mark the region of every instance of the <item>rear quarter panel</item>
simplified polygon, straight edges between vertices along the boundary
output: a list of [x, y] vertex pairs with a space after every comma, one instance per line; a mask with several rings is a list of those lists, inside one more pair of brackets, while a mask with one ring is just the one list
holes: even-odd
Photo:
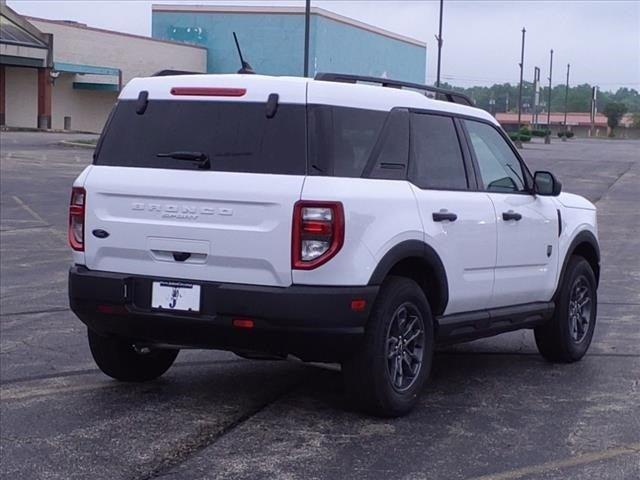
[[327, 263], [313, 270], [293, 270], [293, 283], [311, 285], [342, 285], [347, 286], [366, 285], [378, 263], [393, 246], [405, 240], [424, 240], [423, 228], [417, 208], [415, 198], [407, 181], [354, 178], [318, 177], [306, 177], [301, 200], [332, 201], [339, 201], [343, 204], [345, 216], [345, 240], [342, 249]]

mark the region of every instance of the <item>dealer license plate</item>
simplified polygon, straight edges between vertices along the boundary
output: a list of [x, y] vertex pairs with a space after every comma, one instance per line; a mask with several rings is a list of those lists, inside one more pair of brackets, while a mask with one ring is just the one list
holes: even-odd
[[151, 308], [197, 312], [200, 310], [200, 286], [196, 285], [176, 282], [153, 282]]

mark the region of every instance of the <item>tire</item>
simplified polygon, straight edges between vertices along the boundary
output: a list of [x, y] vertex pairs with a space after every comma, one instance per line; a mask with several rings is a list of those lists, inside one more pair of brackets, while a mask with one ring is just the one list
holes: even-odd
[[557, 299], [554, 314], [550, 321], [534, 330], [536, 344], [541, 355], [550, 362], [570, 363], [580, 360], [586, 353], [591, 343], [595, 327], [597, 310], [597, 290], [595, 276], [591, 267], [584, 258], [577, 256], [572, 256], [569, 261]]
[[90, 349], [95, 362], [103, 373], [117, 380], [129, 382], [144, 382], [158, 378], [168, 370], [175, 360], [179, 352], [179, 349], [152, 349], [147, 352], [138, 352], [132, 343], [112, 336], [105, 336], [88, 329], [88, 337]]
[[[416, 282], [408, 278], [389, 276], [383, 284], [368, 321], [363, 342], [354, 355], [343, 363], [343, 377], [347, 394], [356, 408], [377, 416], [386, 417], [396, 417], [406, 414], [414, 407], [427, 380], [431, 369], [434, 346], [434, 331], [431, 311], [425, 295]], [[408, 369], [410, 374], [403, 375]]]

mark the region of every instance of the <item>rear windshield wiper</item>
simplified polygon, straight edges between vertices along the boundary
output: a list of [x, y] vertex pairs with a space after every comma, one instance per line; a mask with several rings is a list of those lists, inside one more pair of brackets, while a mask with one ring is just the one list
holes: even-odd
[[172, 159], [194, 161], [201, 161], [197, 168], [206, 169], [210, 168], [210, 163], [208, 155], [202, 152], [180, 151], [173, 151], [175, 152], [160, 153], [156, 154], [157, 157], [172, 158]]

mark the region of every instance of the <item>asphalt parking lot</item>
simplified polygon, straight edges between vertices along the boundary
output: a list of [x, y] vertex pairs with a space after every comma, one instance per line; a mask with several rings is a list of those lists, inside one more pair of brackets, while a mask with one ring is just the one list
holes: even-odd
[[448, 348], [437, 353], [432, 378], [417, 409], [407, 417], [393, 420], [373, 419], [347, 409], [338, 371], [291, 362], [249, 361], [224, 352], [182, 351], [175, 365], [162, 379], [143, 385], [118, 384], [100, 373], [91, 360], [84, 327], [67, 308], [66, 279], [70, 256], [66, 241], [67, 206], [72, 179], [90, 162], [91, 150], [59, 146], [59, 139], [79, 136], [36, 133], [1, 133], [0, 311], [0, 476], [9, 479], [147, 479], [244, 478], [329, 479], [342, 478], [405, 479], [640, 479], [640, 141], [582, 140], [526, 145], [523, 153], [532, 169], [550, 169], [562, 180], [565, 190], [581, 194], [597, 203], [603, 265], [595, 340], [586, 358], [574, 365], [551, 365], [538, 356], [531, 331], [523, 331]]

